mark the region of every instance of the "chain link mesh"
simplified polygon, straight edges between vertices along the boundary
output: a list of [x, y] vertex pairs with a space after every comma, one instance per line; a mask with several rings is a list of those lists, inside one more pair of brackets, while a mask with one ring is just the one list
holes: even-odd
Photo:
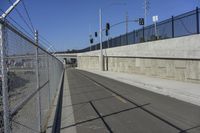
[[[20, 32], [14, 27], [8, 24], [5, 28], [6, 48], [6, 54], [5, 58], [7, 73], [7, 80], [8, 88], [7, 90], [9, 95], [8, 97], [10, 117], [10, 126], [13, 133], [32, 133], [38, 132], [45, 131], [46, 126], [48, 118], [49, 111], [52, 105], [52, 103], [59, 86], [59, 82], [61, 75], [63, 71], [63, 63], [40, 47], [37, 47], [33, 41]], [[0, 95], [0, 132], [3, 133], [3, 117], [2, 90], [1, 86]], [[37, 66], [38, 68], [38, 76], [39, 82], [37, 82]], [[37, 88], [37, 83], [39, 84], [39, 88]], [[38, 59], [38, 61], [35, 60]]]
[[[0, 80], [0, 87], [1, 85], [0, 90], [0, 133], [3, 133], [4, 128], [2, 127], [4, 127], [3, 122], [3, 101], [2, 97], [3, 99], [2, 94], [2, 80]], [[0, 78], [2, 78], [2, 75], [0, 75], [1, 77]], [[1, 66], [0, 64], [0, 68], [1, 70]]]

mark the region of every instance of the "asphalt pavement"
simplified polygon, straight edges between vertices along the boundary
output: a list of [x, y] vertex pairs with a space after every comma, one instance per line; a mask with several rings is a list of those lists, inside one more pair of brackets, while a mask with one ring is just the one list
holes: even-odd
[[[74, 115], [73, 122], [66, 124], [61, 127], [61, 132], [75, 127], [77, 133], [200, 133], [200, 107], [192, 104], [188, 103], [166, 96], [165, 96], [146, 90], [111, 79], [91, 73], [85, 71], [73, 69], [66, 69], [70, 96], [71, 98], [71, 104], [61, 108], [63, 110], [62, 114], [64, 114], [67, 108], [73, 108], [73, 113], [69, 115]], [[71, 121], [66, 119], [70, 116], [68, 115], [64, 121]]]

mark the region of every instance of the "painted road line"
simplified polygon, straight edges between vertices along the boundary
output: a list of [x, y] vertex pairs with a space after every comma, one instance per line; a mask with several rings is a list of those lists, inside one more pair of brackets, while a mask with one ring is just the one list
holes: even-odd
[[122, 98], [121, 97], [116, 95], [117, 94], [112, 93], [112, 97], [113, 96], [120, 101], [124, 103], [127, 103], [127, 101]]

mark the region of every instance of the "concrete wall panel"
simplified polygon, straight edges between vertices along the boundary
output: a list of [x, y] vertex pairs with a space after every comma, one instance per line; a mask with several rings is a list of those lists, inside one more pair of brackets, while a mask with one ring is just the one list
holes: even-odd
[[[118, 72], [133, 73], [145, 75], [162, 78], [189, 82], [200, 83], [200, 35], [193, 35], [171, 39], [163, 40], [156, 41], [124, 46], [119, 47], [111, 48], [104, 50], [104, 55], [106, 55], [104, 58], [104, 69], [110, 71]], [[77, 54], [78, 56], [78, 67], [84, 69], [99, 70], [99, 59], [100, 51], [99, 50], [95, 51]]]

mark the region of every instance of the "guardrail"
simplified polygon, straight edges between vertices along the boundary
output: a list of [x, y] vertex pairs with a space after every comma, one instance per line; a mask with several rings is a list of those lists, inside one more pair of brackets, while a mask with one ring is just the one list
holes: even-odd
[[1, 77], [0, 100], [0, 132], [11, 133], [9, 132], [18, 133], [43, 132], [46, 130], [47, 121], [52, 103], [57, 91], [60, 89], [59, 84], [62, 74], [64, 70], [62, 62], [38, 45], [32, 40], [7, 21], [0, 21], [0, 37], [1, 63], [0, 67], [1, 69], [0, 73]]
[[[197, 34], [199, 34], [199, 19], [200, 21], [199, 14], [200, 10], [198, 7], [194, 10], [177, 16], [172, 16], [172, 17], [166, 20], [157, 23], [157, 33], [158, 35], [156, 37], [155, 29], [154, 25], [150, 25], [146, 27], [140, 28], [142, 29], [135, 30], [126, 34], [121, 35], [117, 37], [107, 40], [102, 43], [102, 49], [116, 47], [126, 45], [135, 44], [144, 42], [160, 40], [165, 39], [173, 38], [190, 35]], [[100, 48], [100, 43], [93, 45], [77, 51], [75, 51], [79, 53], [82, 52], [86, 52], [90, 51], [99, 50]]]

